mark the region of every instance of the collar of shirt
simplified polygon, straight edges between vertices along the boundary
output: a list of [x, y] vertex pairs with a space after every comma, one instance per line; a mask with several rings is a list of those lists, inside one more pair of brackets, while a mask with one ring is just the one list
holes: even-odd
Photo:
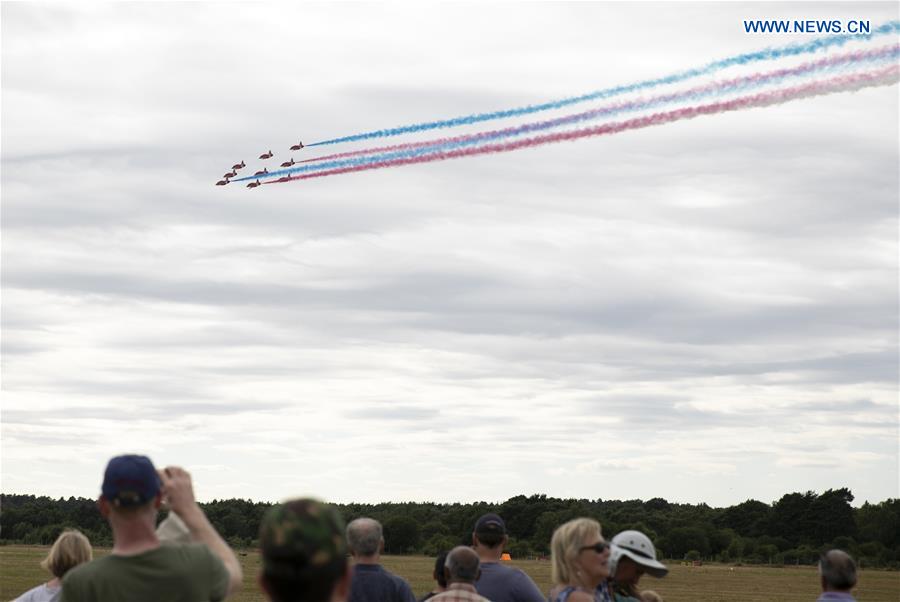
[[855, 598], [849, 593], [843, 592], [823, 592], [818, 599], [818, 601], [832, 601], [855, 602]]
[[447, 588], [447, 591], [456, 590], [460, 590], [467, 591], [471, 593], [477, 593], [474, 585], [467, 583], [450, 583]]

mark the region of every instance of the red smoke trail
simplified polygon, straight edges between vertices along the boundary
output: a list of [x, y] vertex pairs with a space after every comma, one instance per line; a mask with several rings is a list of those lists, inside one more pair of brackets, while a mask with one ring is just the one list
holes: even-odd
[[[361, 171], [447, 160], [464, 157], [505, 152], [547, 144], [597, 136], [608, 135], [694, 118], [703, 115], [709, 115], [751, 108], [775, 105], [803, 98], [857, 90], [867, 87], [895, 84], [900, 76], [900, 67], [893, 65], [886, 68], [866, 73], [847, 75], [788, 88], [723, 101], [644, 116], [621, 122], [615, 122], [578, 130], [549, 134], [511, 142], [485, 145], [477, 147], [435, 153], [416, 157], [396, 159], [332, 169], [289, 177], [285, 180], [301, 180]], [[272, 185], [281, 182], [265, 182]]]
[[296, 163], [316, 162], [386, 152], [408, 150], [431, 146], [454, 146], [460, 143], [475, 141], [481, 139], [493, 139], [528, 133], [529, 130], [539, 130], [584, 121], [610, 113], [643, 108], [647, 105], [667, 103], [686, 100], [699, 100], [699, 97], [712, 93], [720, 96], [744, 87], [764, 84], [768, 81], [777, 80], [787, 77], [807, 74], [820, 70], [849, 65], [870, 59], [884, 58], [897, 53], [898, 44], [877, 49], [848, 53], [805, 63], [791, 68], [785, 68], [711, 83], [681, 91], [608, 105], [582, 112], [545, 121], [471, 134], [343, 152], [303, 160]]

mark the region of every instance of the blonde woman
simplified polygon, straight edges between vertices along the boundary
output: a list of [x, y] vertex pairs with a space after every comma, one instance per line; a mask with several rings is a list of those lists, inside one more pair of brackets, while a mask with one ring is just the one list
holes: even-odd
[[551, 540], [552, 568], [552, 577], [555, 584], [550, 597], [551, 602], [611, 602], [606, 582], [610, 574], [609, 567], [610, 548], [603, 538], [600, 524], [595, 520], [588, 518], [578, 518], [565, 523], [556, 529]]
[[54, 576], [51, 580], [24, 593], [12, 602], [54, 602], [60, 599], [62, 578], [69, 570], [81, 564], [92, 560], [92, 549], [88, 538], [78, 530], [65, 530], [58, 537], [52, 546], [47, 556], [41, 563], [42, 568], [47, 570]]

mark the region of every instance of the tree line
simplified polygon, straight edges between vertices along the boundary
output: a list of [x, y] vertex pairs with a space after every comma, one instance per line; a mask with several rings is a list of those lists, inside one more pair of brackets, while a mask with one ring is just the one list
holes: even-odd
[[[540, 495], [513, 497], [497, 505], [485, 502], [444, 504], [424, 503], [335, 504], [347, 521], [366, 515], [383, 523], [386, 553], [436, 555], [439, 551], [469, 543], [476, 518], [487, 512], [497, 512], [505, 519], [510, 538], [507, 550], [515, 559], [549, 555], [549, 543], [554, 528], [572, 518], [586, 516], [598, 519], [607, 538], [624, 529], [638, 529], [651, 537], [663, 558], [758, 564], [814, 564], [823, 549], [839, 548], [850, 552], [863, 566], [900, 568], [900, 498], [854, 508], [851, 490], [842, 488], [822, 492], [788, 493], [772, 504], [751, 500], [725, 508], [714, 508], [704, 504], [671, 503], [661, 498], [641, 500], [562, 499]], [[75, 497], [55, 499], [30, 495], [0, 494], [0, 543], [51, 544], [64, 527], [79, 528], [96, 546], [110, 546], [113, 540], [108, 526], [97, 510], [95, 500]], [[259, 522], [271, 503], [229, 498], [200, 504], [217, 530], [235, 547], [255, 547]]]

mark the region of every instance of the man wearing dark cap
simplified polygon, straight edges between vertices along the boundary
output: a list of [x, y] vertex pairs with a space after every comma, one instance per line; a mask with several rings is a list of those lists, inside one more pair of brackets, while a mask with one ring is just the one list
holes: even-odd
[[[219, 601], [238, 588], [242, 581], [242, 570], [234, 553], [216, 532], [195, 500], [190, 475], [179, 467], [170, 467], [158, 472], [148, 457], [136, 455], [125, 455], [112, 458], [107, 466], [98, 503], [101, 514], [108, 520], [112, 530], [114, 544], [111, 554], [71, 570], [63, 581], [62, 602], [107, 602], [119, 600], [133, 602], [180, 602]], [[179, 516], [189, 531], [193, 542], [188, 545], [162, 545], [155, 531], [157, 512], [165, 499], [170, 510]]]
[[816, 602], [856, 602], [851, 592], [857, 582], [857, 575], [856, 566], [851, 556], [841, 550], [833, 549], [822, 555], [818, 564], [822, 593]]
[[348, 596], [350, 579], [348, 551], [344, 536], [344, 524], [336, 510], [316, 500], [310, 499], [297, 499], [272, 507], [263, 518], [259, 536], [262, 561], [262, 568], [259, 578], [260, 585], [272, 602], [344, 602]]
[[489, 513], [480, 517], [476, 523], [472, 539], [474, 549], [480, 559], [481, 575], [475, 585], [477, 593], [493, 602], [547, 602], [545, 598], [530, 577], [520, 569], [504, 566], [500, 561], [505, 546], [508, 540], [504, 521], [497, 514]]

